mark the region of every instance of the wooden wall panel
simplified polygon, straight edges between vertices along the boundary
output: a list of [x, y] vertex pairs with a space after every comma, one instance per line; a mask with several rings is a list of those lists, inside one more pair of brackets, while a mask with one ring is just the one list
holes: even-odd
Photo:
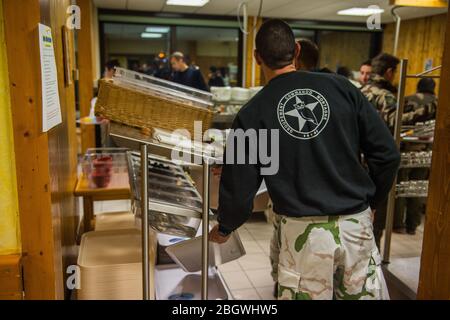
[[18, 255], [6, 255], [0, 256], [0, 300], [20, 300], [23, 298], [22, 275], [21, 256], [17, 254]]
[[331, 31], [321, 31], [319, 39], [319, 46], [320, 54], [319, 63], [320, 67], [326, 67], [334, 71], [336, 71], [337, 66], [345, 66], [353, 70], [359, 70], [360, 64], [369, 58], [371, 35], [370, 33], [357, 32]]
[[[65, 83], [64, 70], [63, 29], [66, 23], [66, 8], [71, 4], [71, 0], [41, 0], [41, 20], [51, 27], [53, 31], [54, 44], [58, 74], [58, 83], [62, 118], [63, 122], [48, 133], [50, 178], [50, 183], [55, 247], [57, 251], [55, 263], [60, 271], [57, 287], [63, 289], [66, 275], [65, 271], [68, 265], [75, 264], [77, 251], [75, 239], [76, 235], [76, 229], [79, 219], [73, 193], [77, 176], [77, 152], [75, 108], [75, 93], [74, 82]], [[67, 49], [68, 55], [69, 69], [73, 71], [75, 62], [74, 51], [74, 36], [73, 31], [67, 30], [68, 45]], [[57, 298], [63, 298], [62, 294]]]
[[14, 150], [13, 131], [9, 85], [9, 77], [4, 26], [3, 4], [0, 0], [0, 191], [0, 255], [6, 255], [17, 254], [21, 252], [18, 202], [16, 173]]
[[[400, 58], [405, 58], [409, 60], [408, 65], [408, 73], [413, 74], [424, 72], [425, 60], [431, 58], [433, 61], [433, 66], [439, 66], [442, 62], [442, 56], [445, 37], [446, 19], [446, 14], [439, 15], [423, 18], [402, 21], [400, 31], [397, 56]], [[383, 51], [392, 54], [393, 50], [395, 33], [395, 24], [387, 24], [384, 31]], [[411, 79], [407, 81], [406, 90], [407, 95], [415, 93], [417, 84], [417, 80]], [[398, 13], [401, 15], [401, 8]], [[439, 80], [436, 84], [439, 85]]]
[[61, 274], [59, 270], [55, 270], [55, 254], [50, 184], [48, 140], [47, 134], [41, 132], [41, 89], [39, 52], [37, 26], [40, 21], [40, 6], [37, 0], [23, 0], [17, 1], [3, 0], [7, 54], [9, 65], [9, 76], [16, 162], [16, 171], [18, 187], [19, 207], [23, 258], [24, 280], [26, 299], [53, 299], [57, 297], [56, 277]]
[[[79, 74], [79, 87], [78, 85], [79, 100], [80, 116], [84, 117], [89, 115], [91, 106], [91, 101], [94, 95], [94, 75], [93, 64], [94, 60], [93, 53], [93, 41], [94, 39], [92, 29], [93, 4], [92, 0], [77, 0], [77, 4], [81, 10], [81, 29], [77, 31], [78, 37], [77, 42], [78, 46], [77, 63]], [[95, 135], [94, 126], [90, 125], [82, 125], [81, 130], [82, 152], [84, 153], [88, 147], [95, 147]]]
[[439, 91], [439, 107], [437, 113], [435, 138], [433, 148], [433, 153], [430, 182], [425, 223], [420, 275], [418, 293], [418, 299], [450, 299], [450, 87], [450, 19], [446, 24], [446, 32], [443, 59], [443, 67], [441, 75], [442, 82]]

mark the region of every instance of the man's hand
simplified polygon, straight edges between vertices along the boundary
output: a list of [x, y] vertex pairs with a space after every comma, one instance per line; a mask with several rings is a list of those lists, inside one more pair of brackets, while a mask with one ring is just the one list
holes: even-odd
[[220, 234], [219, 230], [219, 226], [217, 223], [212, 229], [209, 234], [209, 240], [216, 243], [221, 244], [226, 242], [230, 237], [230, 235], [224, 236]]
[[371, 215], [372, 224], [374, 222], [374, 218], [376, 213], [376, 211], [377, 210], [373, 209]]

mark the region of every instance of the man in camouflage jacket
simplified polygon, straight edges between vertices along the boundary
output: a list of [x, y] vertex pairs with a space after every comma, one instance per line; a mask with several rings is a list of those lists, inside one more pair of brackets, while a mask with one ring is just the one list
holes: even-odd
[[[361, 88], [362, 92], [373, 106], [375, 107], [385, 123], [393, 133], [395, 123], [395, 113], [397, 104], [396, 93], [397, 91], [392, 82], [395, 76], [396, 68], [399, 63], [399, 59], [389, 54], [382, 53], [372, 60], [372, 74], [367, 84]], [[386, 200], [376, 208], [374, 208], [376, 211], [373, 224], [375, 240], [379, 249], [380, 246], [380, 241], [385, 227], [387, 204], [387, 200]]]
[[[433, 79], [429, 78], [423, 78], [418, 83], [416, 93], [405, 98], [404, 113], [402, 119], [403, 125], [416, 125], [420, 122], [424, 122], [435, 119], [437, 106], [437, 98], [435, 94], [435, 83]], [[394, 232], [399, 233], [406, 233], [414, 235], [418, 226], [420, 225], [425, 206], [425, 198], [398, 198], [395, 206], [394, 225]], [[429, 168], [404, 168], [399, 171], [398, 176], [398, 181], [427, 180], [429, 175]], [[431, 144], [411, 143], [403, 142], [401, 148], [403, 152], [431, 151]]]

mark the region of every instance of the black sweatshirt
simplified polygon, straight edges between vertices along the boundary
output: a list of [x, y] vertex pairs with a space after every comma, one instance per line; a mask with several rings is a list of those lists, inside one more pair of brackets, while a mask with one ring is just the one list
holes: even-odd
[[184, 71], [182, 71], [174, 72], [172, 79], [172, 81], [180, 84], [195, 88], [200, 90], [209, 91], [209, 90], [200, 71], [200, 70], [190, 67]]
[[[231, 232], [243, 224], [251, 214], [255, 195], [264, 177], [270, 197], [273, 202], [273, 209], [278, 214], [294, 217], [356, 214], [370, 207], [374, 208], [386, 198], [397, 172], [400, 160], [400, 155], [391, 134], [375, 109], [354, 85], [343, 77], [332, 74], [305, 72], [291, 72], [280, 75], [273, 79], [252, 99], [238, 112], [233, 124], [233, 129], [279, 129], [279, 142], [271, 141], [269, 148], [273, 155], [278, 146], [279, 152], [279, 169], [275, 174], [262, 176], [260, 170], [269, 166], [258, 156], [256, 161], [250, 163], [252, 146], [254, 150], [258, 144], [247, 140], [247, 148], [245, 154], [246, 164], [232, 164], [225, 156], [220, 183], [218, 218], [222, 232]], [[232, 135], [227, 142], [227, 152], [238, 149], [238, 143], [231, 145]], [[362, 164], [361, 153], [367, 165]], [[263, 139], [258, 135], [258, 143]]]

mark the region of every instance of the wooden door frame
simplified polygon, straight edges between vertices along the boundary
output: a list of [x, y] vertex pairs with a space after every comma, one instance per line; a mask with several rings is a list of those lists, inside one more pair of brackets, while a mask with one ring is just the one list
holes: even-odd
[[448, 15], [442, 66], [438, 105], [431, 171], [429, 186], [429, 194], [425, 221], [424, 234], [419, 283], [417, 299], [450, 299], [450, 87], [450, 20]]

